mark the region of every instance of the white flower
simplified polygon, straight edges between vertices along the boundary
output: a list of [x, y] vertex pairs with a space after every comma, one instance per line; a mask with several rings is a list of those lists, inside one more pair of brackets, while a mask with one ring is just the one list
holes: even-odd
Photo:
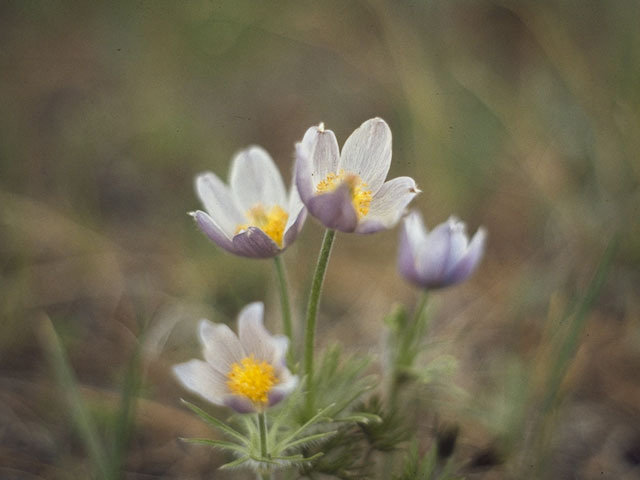
[[304, 223], [306, 212], [294, 185], [288, 197], [281, 175], [268, 153], [260, 147], [252, 146], [240, 152], [233, 158], [228, 187], [215, 174], [208, 172], [198, 175], [195, 182], [196, 191], [207, 212], [197, 211], [192, 214], [201, 230], [215, 243], [229, 252], [242, 256], [256, 258], [269, 258], [279, 254], [295, 240]]
[[469, 243], [465, 224], [453, 217], [428, 232], [419, 213], [413, 211], [404, 218], [400, 236], [400, 243], [398, 253], [398, 269], [402, 276], [411, 282], [425, 289], [435, 289], [445, 287], [459, 283], [467, 279], [476, 269], [483, 255], [487, 231], [483, 228], [479, 228]]
[[195, 359], [172, 367], [175, 375], [185, 387], [213, 404], [229, 406], [239, 413], [246, 413], [263, 410], [281, 401], [297, 386], [298, 377], [291, 374], [286, 366], [285, 357], [288, 346], [288, 339], [281, 335], [271, 335], [263, 325], [264, 303], [256, 302], [246, 306], [239, 314], [238, 323], [238, 336], [226, 325], [212, 323], [206, 320], [200, 321], [199, 336], [202, 344], [205, 361]]
[[401, 177], [385, 182], [391, 161], [392, 149], [391, 131], [385, 121], [379, 118], [373, 118], [363, 123], [346, 141], [340, 154], [335, 134], [330, 130], [325, 130], [323, 124], [308, 129], [302, 141], [296, 147], [296, 184], [302, 200], [311, 214], [317, 218], [328, 228], [345, 232], [370, 233], [393, 227], [401, 217], [407, 205], [419, 191], [411, 177]]

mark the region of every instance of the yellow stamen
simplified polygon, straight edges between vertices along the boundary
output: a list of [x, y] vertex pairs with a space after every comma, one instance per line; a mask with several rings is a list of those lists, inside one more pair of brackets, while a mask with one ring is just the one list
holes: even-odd
[[332, 192], [339, 186], [344, 183], [348, 185], [352, 203], [357, 213], [359, 218], [366, 216], [368, 212], [372, 198], [371, 190], [367, 190], [368, 185], [358, 175], [351, 173], [346, 173], [342, 169], [338, 174], [334, 173], [329, 173], [326, 178], [319, 182], [316, 187], [317, 193], [322, 194]]
[[271, 389], [277, 380], [274, 373], [274, 367], [265, 361], [258, 363], [252, 355], [242, 359], [240, 363], [232, 363], [231, 370], [227, 375], [228, 378], [227, 385], [232, 393], [244, 396], [248, 398], [255, 404], [266, 404], [268, 400], [268, 394]]
[[288, 217], [288, 213], [277, 204], [268, 210], [261, 204], [256, 204], [245, 214], [249, 223], [236, 226], [236, 234], [252, 226], [258, 227], [280, 247], [282, 247], [283, 236]]

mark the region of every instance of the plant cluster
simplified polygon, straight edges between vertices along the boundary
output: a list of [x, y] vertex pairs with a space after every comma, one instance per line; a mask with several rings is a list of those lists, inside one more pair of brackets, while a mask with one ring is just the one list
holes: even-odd
[[[447, 461], [456, 445], [457, 427], [453, 427], [422, 456], [417, 442], [407, 445], [417, 428], [407, 386], [430, 383], [447, 368], [447, 356], [424, 366], [419, 363], [427, 335], [426, 292], [461, 283], [475, 271], [483, 255], [486, 233], [482, 228], [469, 240], [463, 223], [453, 217], [428, 232], [419, 213], [406, 208], [419, 191], [413, 178], [402, 177], [386, 180], [392, 157], [392, 135], [387, 123], [378, 117], [364, 122], [347, 140], [340, 151], [334, 132], [321, 125], [309, 128], [296, 148], [294, 176], [289, 193], [270, 155], [256, 145], [239, 152], [233, 160], [228, 185], [211, 172], [196, 176], [196, 191], [205, 208], [192, 214], [199, 228], [218, 246], [233, 254], [253, 258], [274, 258], [279, 281], [283, 316], [283, 335], [272, 335], [263, 325], [264, 306], [259, 302], [248, 305], [239, 313], [237, 335], [226, 325], [201, 321], [199, 334], [204, 360], [196, 359], [174, 366], [174, 373], [183, 386], [212, 404], [229, 407], [235, 413], [224, 422], [187, 401], [186, 405], [223, 436], [215, 439], [187, 439], [193, 443], [205, 444], [229, 452], [229, 461], [220, 468], [251, 468], [259, 478], [291, 478], [295, 473], [312, 478], [322, 474], [347, 479], [381, 477], [386, 478], [450, 478]], [[400, 275], [424, 291], [413, 315], [399, 307], [385, 319], [389, 332], [382, 368], [384, 382], [370, 373], [375, 358], [343, 354], [339, 346], [327, 349], [320, 357], [315, 352], [316, 321], [324, 279], [336, 233], [371, 234], [394, 227], [402, 221], [397, 263]], [[309, 214], [326, 227], [309, 295], [301, 358], [295, 358], [289, 348], [293, 329], [286, 278], [280, 255], [295, 241]], [[398, 452], [405, 451], [404, 461]]]

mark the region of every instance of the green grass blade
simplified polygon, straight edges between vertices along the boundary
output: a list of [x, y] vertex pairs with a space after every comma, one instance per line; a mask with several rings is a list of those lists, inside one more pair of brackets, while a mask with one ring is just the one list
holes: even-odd
[[547, 389], [547, 394], [543, 406], [543, 412], [548, 412], [555, 405], [562, 382], [578, 347], [581, 334], [586, 324], [590, 312], [610, 271], [611, 265], [619, 244], [619, 239], [617, 236], [610, 240], [585, 293], [577, 304], [576, 311], [571, 317], [570, 329], [559, 350]]
[[126, 371], [121, 393], [121, 398], [119, 410], [113, 426], [114, 434], [114, 448], [110, 465], [111, 469], [112, 478], [120, 478], [120, 474], [125, 455], [128, 448], [135, 420], [135, 414], [137, 401], [142, 383], [141, 342], [138, 342], [135, 349]]
[[63, 346], [49, 318], [47, 316], [42, 323], [42, 337], [49, 354], [50, 359], [54, 369], [54, 373], [61, 390], [66, 395], [66, 401], [69, 406], [74, 424], [85, 447], [98, 477], [107, 480], [111, 479], [108, 458], [103, 445], [100, 440], [96, 426], [80, 394], [74, 374]]

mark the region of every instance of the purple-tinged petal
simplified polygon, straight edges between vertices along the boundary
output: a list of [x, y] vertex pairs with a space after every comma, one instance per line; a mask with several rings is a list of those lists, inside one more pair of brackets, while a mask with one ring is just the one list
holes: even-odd
[[349, 233], [354, 231], [358, 223], [358, 217], [352, 202], [348, 185], [343, 184], [332, 192], [319, 195], [312, 198], [309, 202], [307, 206], [312, 215], [319, 219], [327, 228]]
[[239, 363], [246, 355], [242, 345], [235, 333], [226, 325], [213, 323], [203, 319], [199, 325], [199, 335], [200, 341], [203, 346], [204, 357], [210, 365], [223, 375], [226, 375], [231, 369], [231, 365], [235, 363]]
[[411, 212], [403, 222], [398, 255], [398, 270], [406, 279], [427, 289], [434, 289], [446, 287], [463, 281], [471, 275], [477, 266], [483, 254], [486, 234], [485, 230], [480, 228], [469, 244], [464, 223], [452, 217], [446, 222], [439, 225], [428, 234], [420, 216], [417, 212]]
[[230, 190], [216, 175], [211, 172], [204, 172], [196, 177], [195, 182], [195, 186], [196, 192], [207, 212], [227, 237], [231, 236], [237, 225], [244, 222], [244, 216], [236, 203]]
[[192, 215], [201, 231], [213, 242], [222, 248], [232, 253], [237, 253], [231, 239], [227, 236], [219, 225], [206, 213], [202, 211], [195, 211]]
[[445, 281], [448, 285], [459, 283], [467, 279], [475, 270], [479, 264], [484, 252], [486, 237], [486, 231], [484, 228], [480, 228], [473, 237], [466, 251], [462, 257], [446, 276]]
[[428, 236], [428, 232], [424, 224], [421, 214], [417, 211], [413, 209], [405, 218], [403, 222], [403, 226], [406, 231], [407, 237], [410, 243], [412, 251], [417, 252], [419, 246], [426, 242]]
[[343, 170], [348, 173], [355, 173], [366, 183], [374, 195], [383, 184], [390, 167], [392, 152], [392, 134], [386, 122], [379, 118], [374, 118], [364, 122], [359, 128], [354, 131], [344, 144], [340, 157], [339, 170]]
[[220, 405], [223, 405], [223, 397], [228, 393], [224, 377], [207, 363], [194, 359], [187, 362], [173, 366], [173, 372], [180, 382], [189, 390], [197, 394], [209, 402]]
[[246, 397], [242, 396], [229, 394], [223, 397], [222, 401], [224, 405], [234, 410], [238, 413], [244, 414], [247, 413], [252, 413], [256, 411], [255, 405]]
[[411, 236], [421, 235], [422, 240], [426, 239], [426, 233], [422, 224], [421, 218], [417, 212], [411, 212], [402, 222], [398, 252], [397, 267], [400, 274], [408, 280], [413, 283], [421, 286], [421, 279], [416, 269], [416, 258], [417, 250], [415, 244], [415, 239]]
[[281, 383], [277, 385], [270, 390], [268, 394], [268, 406], [272, 406], [278, 403], [288, 396], [298, 385], [298, 377], [295, 375], [288, 375], [286, 379]]
[[466, 252], [468, 245], [468, 238], [466, 232], [466, 225], [453, 216], [449, 221], [452, 229], [450, 250], [447, 265], [447, 270], [444, 272], [445, 278], [451, 270], [460, 260]]
[[273, 240], [260, 229], [252, 226], [246, 230], [234, 236], [232, 242], [236, 254], [247, 257], [254, 258], [272, 258], [282, 251]]
[[384, 183], [378, 191], [373, 197], [368, 214], [361, 221], [356, 230], [357, 233], [374, 233], [380, 230], [393, 228], [404, 213], [407, 206], [419, 191], [413, 179], [409, 177], [399, 177]]
[[340, 158], [339, 153], [339, 147], [334, 132], [330, 130], [325, 130], [323, 124], [317, 127], [312, 127], [308, 129], [303, 138], [302, 143], [307, 150], [311, 166], [311, 177], [314, 190], [318, 183], [326, 178], [329, 173], [337, 173], [338, 166]]
[[230, 174], [230, 186], [237, 203], [244, 213], [254, 206], [259, 204], [269, 208], [275, 205], [285, 207], [287, 202], [286, 190], [280, 173], [269, 154], [262, 147], [252, 146], [237, 153], [233, 159]]
[[450, 248], [450, 240], [452, 231], [450, 223], [446, 222], [437, 226], [434, 230], [429, 233], [425, 242], [419, 246], [416, 257], [416, 270], [420, 277], [422, 286], [429, 288], [435, 288], [439, 286], [442, 280], [443, 273], [446, 271]]
[[295, 184], [291, 186], [288, 208], [288, 212], [289, 216], [285, 227], [283, 243], [283, 249], [295, 241], [296, 238], [303, 226], [306, 219], [306, 209], [302, 202]]
[[295, 218], [295, 222], [289, 227], [285, 231], [283, 243], [283, 250], [294, 242], [301, 230], [303, 226], [307, 216], [307, 209], [303, 207], [299, 212]]

